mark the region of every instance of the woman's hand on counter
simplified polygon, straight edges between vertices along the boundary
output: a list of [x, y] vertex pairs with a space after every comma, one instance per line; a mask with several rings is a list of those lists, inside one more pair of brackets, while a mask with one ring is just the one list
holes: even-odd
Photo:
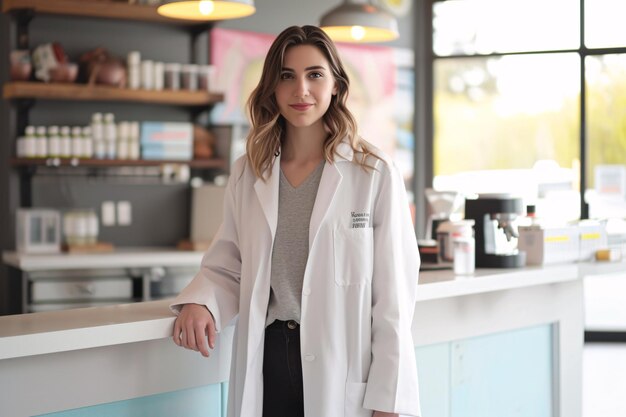
[[198, 304], [185, 304], [182, 308], [175, 322], [173, 336], [174, 343], [185, 348], [200, 352], [203, 356], [208, 357], [209, 353], [208, 347], [214, 350], [216, 337], [216, 329], [214, 320], [212, 315], [206, 307]]

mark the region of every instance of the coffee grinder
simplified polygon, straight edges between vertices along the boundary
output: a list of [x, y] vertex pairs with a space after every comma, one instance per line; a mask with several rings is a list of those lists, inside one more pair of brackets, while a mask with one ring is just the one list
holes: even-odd
[[476, 267], [489, 268], [516, 268], [525, 266], [526, 254], [518, 250], [516, 244], [518, 235], [516, 226], [514, 222], [517, 217], [525, 213], [522, 199], [505, 194], [484, 194], [475, 199], [467, 199], [465, 203], [465, 218], [475, 220], [475, 238], [476, 246], [475, 253]]

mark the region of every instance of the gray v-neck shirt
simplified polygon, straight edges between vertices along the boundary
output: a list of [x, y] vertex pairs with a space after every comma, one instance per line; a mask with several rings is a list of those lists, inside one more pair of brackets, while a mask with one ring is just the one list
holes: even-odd
[[309, 230], [310, 220], [325, 162], [323, 160], [315, 169], [298, 187], [294, 188], [280, 169], [278, 216], [276, 232], [272, 254], [271, 273], [271, 289], [266, 322], [266, 326], [277, 320], [294, 320], [300, 323], [301, 309], [301, 298], [304, 274], [309, 252]]

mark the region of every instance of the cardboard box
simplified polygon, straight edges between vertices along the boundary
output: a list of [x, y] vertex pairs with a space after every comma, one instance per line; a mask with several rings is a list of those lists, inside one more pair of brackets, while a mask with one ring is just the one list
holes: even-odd
[[518, 250], [526, 252], [526, 261], [527, 265], [546, 265], [562, 263], [575, 262], [579, 261], [580, 251], [580, 234], [578, 226], [573, 226], [542, 228], [538, 226], [519, 227]]

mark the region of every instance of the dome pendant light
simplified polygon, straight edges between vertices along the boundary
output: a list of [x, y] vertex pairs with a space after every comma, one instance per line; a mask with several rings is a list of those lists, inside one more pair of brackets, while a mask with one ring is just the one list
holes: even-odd
[[368, 3], [358, 3], [354, 1], [344, 0], [343, 4], [331, 10], [321, 18], [320, 27], [335, 41], [357, 43], [384, 42], [393, 40], [399, 37], [397, 20], [391, 15], [383, 11]]
[[158, 7], [157, 12], [163, 16], [176, 19], [195, 20], [201, 21], [218, 20], [225, 20], [246, 17], [255, 13], [254, 0], [166, 0]]

